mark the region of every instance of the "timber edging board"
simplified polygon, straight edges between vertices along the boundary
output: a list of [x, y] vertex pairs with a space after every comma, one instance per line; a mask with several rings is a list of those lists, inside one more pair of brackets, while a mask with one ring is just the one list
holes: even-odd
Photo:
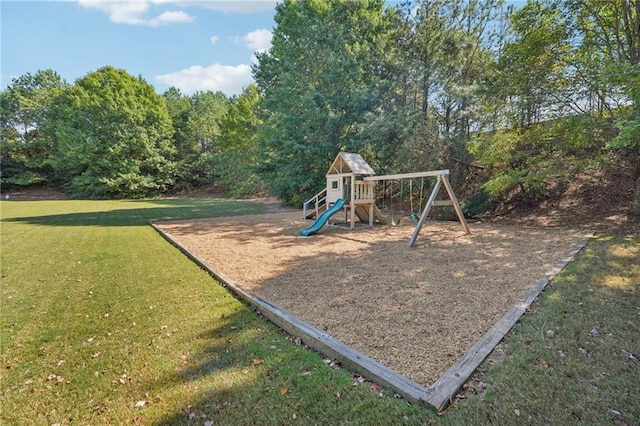
[[148, 223], [164, 238], [202, 268], [228, 288], [242, 301], [252, 306], [270, 321], [291, 335], [298, 337], [308, 346], [329, 358], [338, 360], [345, 367], [362, 375], [375, 382], [393, 390], [407, 400], [430, 406], [439, 411], [444, 410], [456, 393], [535, 300], [550, 280], [566, 266], [586, 245], [590, 238], [584, 238], [578, 242], [573, 250], [540, 279], [536, 280], [521, 302], [515, 305], [440, 378], [432, 385], [427, 388], [403, 376], [386, 366], [370, 358], [324, 332], [304, 322], [288, 312], [274, 305], [267, 300], [245, 290], [233, 279], [205, 262], [187, 248], [156, 226], [154, 222]]

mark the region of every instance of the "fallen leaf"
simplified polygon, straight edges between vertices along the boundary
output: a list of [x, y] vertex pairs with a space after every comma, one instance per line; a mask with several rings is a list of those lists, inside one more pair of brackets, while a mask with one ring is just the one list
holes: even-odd
[[92, 354], [92, 358], [94, 358], [94, 359], [100, 356], [100, 352], [99, 351]]
[[288, 390], [286, 387], [282, 387], [280, 390], [280, 394], [283, 395], [285, 395], [288, 391]]
[[253, 359], [252, 364], [255, 365], [259, 365], [265, 362], [263, 361], [265, 360], [259, 359]]
[[352, 386], [357, 386], [362, 383], [366, 380], [365, 378], [359, 375], [354, 375], [354, 384], [353, 382]]
[[514, 413], [518, 418], [521, 414], [520, 410], [516, 409], [515, 408]]
[[148, 403], [144, 400], [140, 400], [135, 404], [135, 408], [139, 409], [145, 406]]

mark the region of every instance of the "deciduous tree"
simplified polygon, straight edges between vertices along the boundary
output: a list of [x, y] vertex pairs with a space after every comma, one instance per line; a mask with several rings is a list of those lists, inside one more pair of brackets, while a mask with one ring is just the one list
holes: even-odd
[[82, 197], [142, 197], [161, 193], [173, 183], [174, 165], [171, 159], [175, 152], [171, 137], [173, 131], [166, 104], [163, 98], [155, 93], [154, 88], [142, 79], [131, 76], [125, 71], [108, 66], [91, 73], [77, 80], [72, 88], [64, 92], [58, 100], [50, 117], [55, 128], [57, 147], [54, 165], [59, 174], [65, 177], [65, 186], [72, 195]]
[[242, 196], [258, 194], [264, 191], [264, 186], [256, 172], [259, 164], [258, 149], [258, 129], [261, 124], [259, 109], [261, 97], [260, 93], [255, 85], [251, 84], [245, 88], [241, 94], [230, 99], [228, 107], [220, 122], [219, 128], [220, 132], [217, 145], [219, 149], [214, 161], [220, 184], [224, 186], [228, 194], [232, 196]]
[[287, 0], [277, 5], [275, 18], [276, 26], [273, 33], [272, 46], [268, 52], [258, 55], [258, 62], [254, 69], [256, 83], [263, 96], [262, 107], [265, 113], [260, 137], [261, 173], [266, 182], [270, 183], [273, 193], [286, 201], [295, 203], [322, 187], [326, 168], [340, 150], [362, 151], [367, 146], [360, 133], [366, 114], [375, 112], [381, 105], [384, 89], [385, 64], [380, 59], [385, 57], [385, 50], [391, 40], [389, 36], [391, 29], [381, 0], [346, 1], [342, 0]]
[[28, 73], [19, 77], [12, 79], [12, 84], [5, 90], [0, 93], [0, 124], [1, 130], [0, 145], [0, 172], [2, 177], [1, 182], [3, 186], [42, 184], [50, 183], [51, 173], [50, 160], [55, 140], [47, 130], [47, 114], [54, 100], [68, 86], [55, 71], [48, 69], [39, 71], [34, 74]]

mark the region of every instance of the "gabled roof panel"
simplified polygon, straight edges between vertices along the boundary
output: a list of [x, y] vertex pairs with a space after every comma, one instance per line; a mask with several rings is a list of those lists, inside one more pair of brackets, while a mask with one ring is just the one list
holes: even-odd
[[327, 174], [328, 175], [339, 173], [351, 173], [361, 175], [375, 175], [375, 172], [362, 157], [360, 154], [354, 153], [340, 152], [332, 164]]

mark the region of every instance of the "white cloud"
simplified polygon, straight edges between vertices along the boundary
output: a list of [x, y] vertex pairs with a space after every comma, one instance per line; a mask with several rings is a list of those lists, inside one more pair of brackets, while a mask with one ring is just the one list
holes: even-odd
[[191, 22], [195, 19], [183, 11], [165, 12], [153, 18], [145, 17], [152, 6], [167, 5], [173, 5], [180, 8], [195, 7], [218, 11], [229, 14], [234, 13], [249, 14], [269, 11], [275, 8], [277, 1], [269, 0], [228, 0], [224, 1], [212, 0], [75, 0], [84, 7], [97, 9], [107, 14], [112, 22], [121, 24], [155, 26], [179, 23]]
[[155, 26], [166, 25], [174, 23], [186, 23], [193, 22], [194, 18], [182, 11], [167, 11], [154, 18], [147, 21], [147, 25], [151, 26]]
[[192, 22], [195, 18], [182, 11], [166, 11], [157, 16], [150, 18], [146, 17], [151, 8], [152, 4], [159, 4], [165, 2], [162, 0], [153, 0], [149, 1], [141, 0], [77, 0], [82, 7], [97, 9], [109, 15], [109, 19], [115, 23], [133, 25], [141, 25], [154, 27], [176, 23], [185, 23]]
[[248, 33], [241, 38], [242, 43], [247, 47], [255, 51], [262, 52], [268, 50], [271, 46], [272, 35], [271, 31], [264, 29], [259, 29]]
[[252, 81], [251, 68], [248, 64], [242, 64], [235, 66], [222, 65], [216, 63], [206, 67], [198, 66], [193, 66], [171, 73], [155, 76], [154, 79], [158, 82], [170, 86], [176, 87], [186, 94], [192, 94], [198, 91], [220, 91], [229, 96], [236, 94], [240, 94], [245, 87]]
[[220, 38], [219, 36], [212, 36], [210, 39], [212, 45], [216, 45], [219, 42]]
[[170, 2], [185, 6], [193, 6], [219, 11], [230, 14], [234, 13], [247, 14], [273, 10], [278, 2], [273, 0], [230, 0], [224, 1], [220, 0], [203, 0], [199, 1], [195, 0], [191, 1], [171, 0], [152, 0], [155, 1]]

